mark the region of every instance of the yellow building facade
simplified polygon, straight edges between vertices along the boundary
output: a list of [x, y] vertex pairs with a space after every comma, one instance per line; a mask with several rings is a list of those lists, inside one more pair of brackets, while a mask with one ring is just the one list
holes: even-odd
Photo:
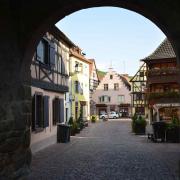
[[83, 54], [81, 49], [77, 47], [71, 49], [70, 56], [70, 80], [69, 85], [70, 89], [71, 109], [71, 118], [72, 116], [74, 120], [78, 120], [79, 116], [80, 118], [80, 113], [82, 113], [82, 117], [84, 121], [89, 120], [90, 118], [90, 112], [89, 93], [89, 67], [90, 61], [86, 59], [84, 55]]

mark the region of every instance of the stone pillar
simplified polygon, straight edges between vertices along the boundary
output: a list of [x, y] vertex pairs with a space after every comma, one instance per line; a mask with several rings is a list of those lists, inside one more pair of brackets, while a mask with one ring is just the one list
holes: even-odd
[[14, 30], [12, 26], [9, 27], [8, 24], [11, 24], [10, 19], [4, 17], [3, 21], [0, 17], [1, 32], [0, 35], [0, 179], [18, 179], [24, 176], [29, 172], [29, 168], [31, 160], [30, 141], [30, 133], [31, 111], [31, 104], [30, 71], [30, 67], [23, 60], [23, 51], [19, 45], [18, 33]]

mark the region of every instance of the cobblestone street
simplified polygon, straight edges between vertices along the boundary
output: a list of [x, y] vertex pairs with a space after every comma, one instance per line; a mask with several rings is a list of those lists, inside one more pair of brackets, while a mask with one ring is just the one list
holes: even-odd
[[111, 120], [107, 122], [100, 122], [95, 124], [91, 124], [79, 134], [71, 138], [71, 142], [67, 144], [55, 144], [37, 153], [33, 156], [32, 171], [28, 179], [31, 180], [103, 180], [169, 180], [180, 179], [179, 171], [180, 167], [180, 144], [156, 143], [152, 143], [144, 136], [136, 136], [131, 133], [131, 126], [130, 121]]

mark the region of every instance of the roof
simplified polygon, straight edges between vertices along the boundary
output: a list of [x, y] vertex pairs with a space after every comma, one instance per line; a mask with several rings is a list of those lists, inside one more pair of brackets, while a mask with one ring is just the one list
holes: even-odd
[[168, 39], [166, 38], [153, 53], [147, 57], [141, 60], [144, 61], [153, 60], [160, 59], [175, 58], [176, 58], [176, 56], [172, 46]]
[[123, 76], [125, 75], [119, 74], [118, 75], [128, 89], [131, 90], [131, 85], [128, 79], [126, 78], [128, 77]]
[[71, 47], [77, 46], [63, 33], [63, 32], [54, 25], [54, 26], [51, 27], [49, 31], [52, 35], [53, 34], [59, 41], [61, 39], [65, 42]]
[[76, 49], [77, 48], [78, 50], [79, 48], [77, 46], [76, 47], [75, 49], [70, 49], [70, 56], [73, 56], [84, 62], [88, 64], [90, 64], [92, 63], [81, 54], [76, 51]]
[[99, 74], [97, 72], [96, 63], [94, 59], [88, 59], [90, 62], [89, 71], [91, 75], [93, 68], [93, 63], [95, 67], [98, 80], [99, 80]]

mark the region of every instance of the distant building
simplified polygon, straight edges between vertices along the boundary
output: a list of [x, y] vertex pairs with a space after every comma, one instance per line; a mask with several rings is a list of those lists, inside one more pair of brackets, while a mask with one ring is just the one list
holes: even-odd
[[65, 96], [69, 89], [69, 56], [70, 50], [74, 45], [61, 31], [54, 26], [50, 31], [46, 33], [39, 43], [36, 49], [31, 65], [31, 70], [32, 84], [31, 88], [32, 98], [32, 118], [31, 131], [32, 129], [31, 138], [31, 146], [32, 152], [34, 152], [56, 142], [57, 138], [57, 123], [63, 123], [66, 121], [65, 106]]
[[147, 103], [145, 97], [146, 88], [147, 76], [147, 70], [146, 63], [143, 63], [143, 64], [139, 69], [135, 75], [131, 78], [130, 82], [132, 83], [132, 87], [131, 91], [132, 91], [131, 95], [132, 105], [132, 112], [133, 116], [134, 114], [146, 116], [147, 112]]
[[85, 120], [89, 120], [90, 113], [89, 96], [90, 95], [89, 90], [89, 67], [91, 63], [88, 59], [87, 60], [83, 54], [82, 55], [82, 50], [78, 47], [77, 46], [71, 49], [70, 58], [70, 99], [71, 115], [75, 121], [76, 120], [80, 117], [80, 112], [82, 112], [83, 118]]
[[90, 72], [89, 79], [90, 77], [89, 82], [90, 94], [89, 98], [90, 96], [90, 115], [96, 114], [96, 105], [92, 98], [92, 95], [98, 86], [100, 81], [99, 80], [98, 74], [97, 71], [96, 64], [94, 59], [89, 59], [90, 62], [89, 67], [89, 74]]
[[144, 59], [143, 60], [146, 64], [148, 69], [147, 74], [147, 93], [146, 95], [148, 103], [149, 108], [150, 120], [153, 121], [158, 121], [162, 120], [169, 121], [171, 120], [173, 116], [179, 117], [180, 111], [180, 82], [179, 78], [180, 74], [180, 69], [177, 63], [176, 56], [170, 43], [166, 38], [160, 45], [151, 55]]
[[114, 71], [113, 70], [112, 68], [109, 68], [109, 70], [101, 81], [99, 85], [96, 89], [96, 90], [93, 94], [92, 98], [93, 100], [96, 104], [96, 113], [99, 114], [106, 112], [114, 111], [119, 112], [122, 116], [126, 117], [130, 115], [131, 113], [131, 95], [130, 97], [131, 90], [131, 86], [128, 80], [128, 79], [129, 78], [124, 75], [120, 75]]

